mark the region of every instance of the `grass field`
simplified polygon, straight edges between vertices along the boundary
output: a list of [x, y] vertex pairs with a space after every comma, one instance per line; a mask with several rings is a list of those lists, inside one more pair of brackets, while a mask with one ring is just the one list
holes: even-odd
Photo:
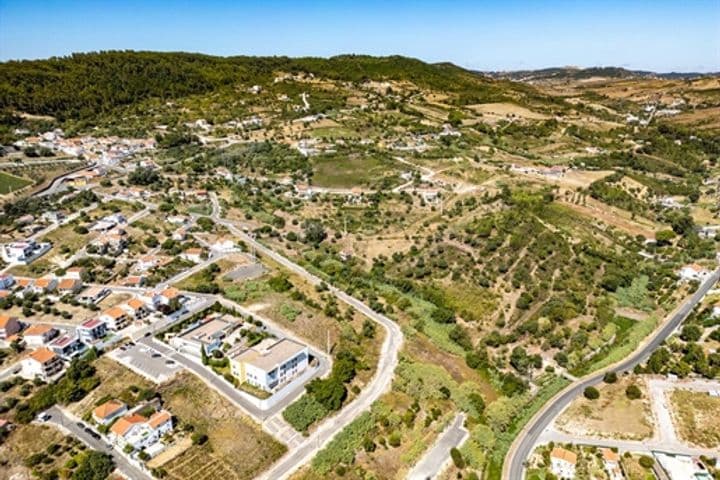
[[30, 180], [12, 175], [5, 172], [0, 172], [0, 195], [4, 195], [18, 190], [33, 183]]
[[[79, 442], [71, 437], [66, 437], [58, 430], [49, 426], [29, 424], [18, 426], [0, 447], [0, 479], [46, 478], [41, 476], [53, 470], [62, 470], [64, 465], [75, 453], [79, 452]], [[32, 472], [37, 472], [37, 477], [31, 474], [31, 469], [24, 465], [25, 460], [30, 456], [39, 453], [47, 453], [46, 457], [40, 464], [32, 468]], [[51, 456], [46, 449], [50, 448], [54, 450], [53, 444], [60, 446]], [[64, 476], [60, 478], [70, 478]]]
[[354, 157], [330, 157], [318, 158], [314, 163], [313, 183], [319, 187], [350, 188], [360, 186], [369, 186], [394, 170], [392, 162], [381, 158], [366, 156], [356, 156]]
[[705, 392], [700, 392], [685, 390], [674, 390], [670, 396], [671, 403], [673, 407], [675, 424], [678, 435], [684, 440], [692, 444], [707, 448], [715, 448], [720, 447], [720, 423], [718, 419], [720, 415], [720, 398], [710, 396]]

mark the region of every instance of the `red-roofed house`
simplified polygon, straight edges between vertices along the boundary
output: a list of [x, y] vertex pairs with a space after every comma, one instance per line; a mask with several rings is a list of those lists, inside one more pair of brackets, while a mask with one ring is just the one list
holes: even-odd
[[91, 344], [105, 337], [107, 331], [107, 327], [106, 323], [99, 319], [95, 318], [83, 322], [76, 330], [79, 337], [83, 342]]

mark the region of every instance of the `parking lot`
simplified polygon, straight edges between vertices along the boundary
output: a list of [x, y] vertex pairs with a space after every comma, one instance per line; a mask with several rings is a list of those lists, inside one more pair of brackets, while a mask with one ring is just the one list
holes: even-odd
[[109, 356], [132, 370], [156, 383], [162, 383], [173, 377], [181, 368], [175, 361], [161, 355], [158, 351], [151, 347], [130, 342], [109, 353]]

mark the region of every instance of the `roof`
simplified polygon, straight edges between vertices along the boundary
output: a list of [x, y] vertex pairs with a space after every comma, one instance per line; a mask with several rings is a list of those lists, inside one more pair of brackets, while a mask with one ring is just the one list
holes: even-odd
[[612, 450], [608, 448], [602, 448], [601, 450], [604, 460], [608, 462], [613, 462], [617, 463], [619, 461], [619, 457], [618, 453], [617, 453]]
[[145, 302], [144, 302], [138, 298], [133, 298], [126, 302], [128, 306], [135, 310], [145, 307]]
[[51, 346], [61, 347], [61, 348], [73, 343], [79, 341], [77, 337], [72, 336], [68, 335], [64, 335], [54, 340], [51, 344]]
[[560, 447], [555, 447], [551, 453], [551, 457], [560, 460], [562, 460], [574, 465], [577, 461], [577, 456], [575, 453]]
[[51, 325], [43, 324], [35, 324], [27, 328], [23, 333], [24, 336], [43, 335], [55, 329]]
[[141, 276], [134, 275], [132, 276], [128, 276], [124, 281], [125, 284], [137, 284], [141, 283], [144, 278], [145, 277]]
[[692, 263], [694, 264], [686, 265], [684, 268], [690, 269], [696, 272], [701, 272], [706, 270], [705, 268], [696, 263]]
[[98, 286], [91, 286], [84, 290], [81, 294], [81, 296], [88, 297], [94, 297], [98, 295], [105, 290], [106, 290], [106, 287]]
[[34, 284], [37, 287], [41, 288], [45, 288], [49, 287], [54, 279], [52, 278], [47, 277], [43, 277], [36, 280]]
[[117, 420], [111, 427], [110, 431], [120, 436], [124, 436], [127, 432], [133, 425], [146, 422], [147, 420], [144, 416], [134, 413], [132, 414], [126, 415]]
[[58, 289], [62, 290], [67, 289], [72, 289], [81, 284], [81, 282], [79, 279], [71, 278], [63, 278], [58, 284]]
[[17, 322], [17, 318], [8, 316], [9, 315], [0, 315], [0, 328], [6, 328], [8, 324], [12, 321]]
[[17, 285], [21, 287], [25, 287], [29, 286], [33, 284], [34, 280], [30, 278], [17, 278], [16, 281]]
[[172, 288], [167, 288], [161, 292], [160, 291], [160, 295], [170, 300], [180, 296], [180, 293], [178, 289], [174, 288], [170, 287]]
[[56, 358], [56, 354], [50, 350], [44, 347], [42, 347], [37, 349], [30, 354], [30, 358], [42, 364], [48, 363], [49, 362]]
[[202, 254], [203, 250], [202, 248], [189, 248], [185, 250], [184, 253], [189, 255]]
[[97, 407], [93, 410], [93, 415], [97, 418], [104, 419], [109, 417], [126, 407], [124, 403], [117, 400], [110, 400]]
[[265, 371], [270, 371], [291, 358], [303, 351], [307, 347], [297, 342], [286, 338], [278, 341], [266, 348], [259, 347], [259, 345], [254, 348], [250, 348], [242, 352], [235, 357], [235, 360], [246, 363]]
[[83, 322], [80, 326], [80, 327], [88, 329], [93, 329], [98, 326], [104, 323], [105, 322], [103, 322], [97, 318], [93, 318]]
[[126, 315], [126, 312], [119, 307], [116, 306], [109, 309], [102, 313], [105, 315], [107, 315], [114, 319], [116, 319], [121, 318], [121, 317]]
[[157, 428], [161, 425], [171, 420], [171, 416], [169, 412], [163, 410], [153, 414], [148, 421], [149, 426], [153, 428], [153, 429]]
[[75, 267], [71, 267], [66, 270], [66, 272], [71, 273], [82, 273], [85, 269], [84, 267], [76, 266]]

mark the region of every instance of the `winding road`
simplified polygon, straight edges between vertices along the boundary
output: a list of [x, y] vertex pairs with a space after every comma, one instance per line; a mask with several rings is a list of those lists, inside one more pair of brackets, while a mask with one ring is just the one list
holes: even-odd
[[720, 278], [720, 269], [713, 272], [700, 286], [696, 292], [678, 308], [660, 328], [653, 333], [643, 345], [626, 359], [617, 364], [593, 373], [570, 385], [556, 396], [532, 418], [514, 441], [505, 459], [502, 478], [506, 480], [520, 480], [524, 477], [525, 463], [543, 433], [557, 416], [578, 396], [588, 387], [599, 384], [602, 380], [605, 373], [609, 371], [622, 372], [631, 370], [646, 359], [686, 319], [690, 313], [712, 287]]
[[[310, 461], [312, 457], [358, 416], [369, 409], [376, 400], [390, 389], [399, 358], [398, 354], [403, 344], [403, 334], [398, 324], [386, 316], [376, 312], [360, 301], [333, 286], [329, 286], [329, 291], [342, 301], [382, 326], [386, 334], [382, 345], [375, 375], [358, 396], [335, 415], [326, 419], [317, 429], [258, 478], [274, 480], [288, 478], [291, 474]], [[226, 227], [233, 234], [252, 246], [259, 254], [264, 255], [303, 278], [312, 285], [319, 285], [322, 280], [294, 262], [265, 246], [243, 231], [232, 222], [221, 218], [217, 196], [211, 193], [211, 199], [213, 208], [212, 219], [217, 223]]]

